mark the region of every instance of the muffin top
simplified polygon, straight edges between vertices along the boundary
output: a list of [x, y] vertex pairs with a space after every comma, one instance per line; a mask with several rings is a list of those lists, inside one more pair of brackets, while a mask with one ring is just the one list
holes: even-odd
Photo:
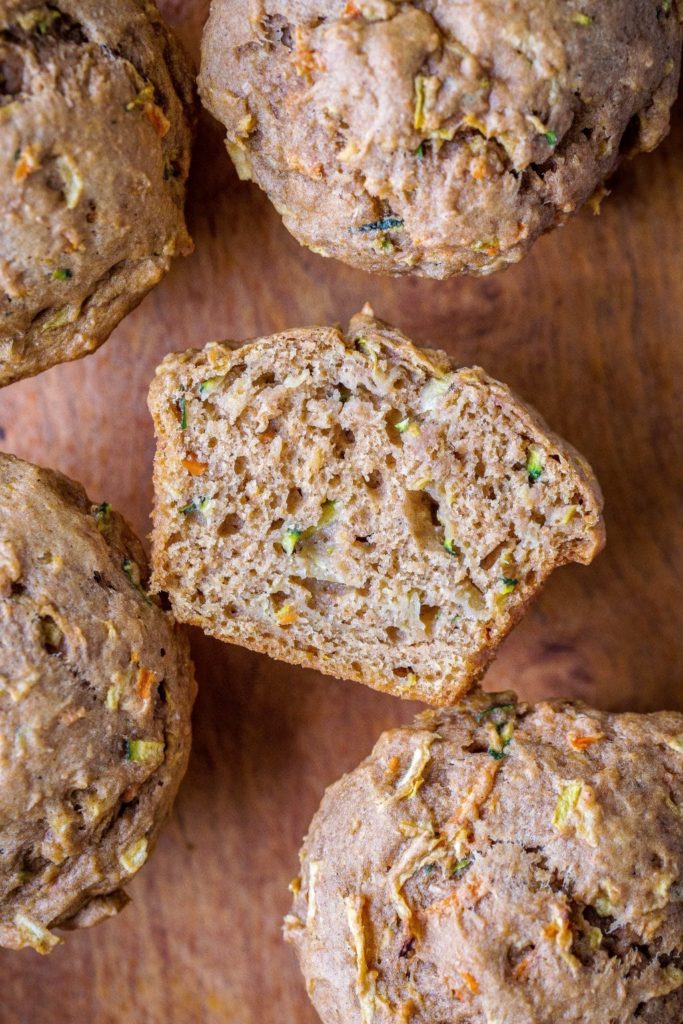
[[570, 703], [522, 704], [513, 693], [486, 694], [479, 691], [453, 710], [423, 713], [412, 726], [385, 733], [366, 762], [327, 791], [301, 852], [301, 877], [293, 882], [294, 908], [286, 923], [286, 936], [295, 944], [312, 999], [325, 1024], [363, 1024], [388, 1022], [481, 1024], [605, 1024], [633, 1024], [637, 1021], [678, 1024], [683, 1017], [683, 715], [608, 714]]
[[190, 156], [193, 86], [188, 63], [152, 3], [142, 0], [120, 0], [114, 5], [91, 0], [61, 0], [57, 3], [37, 4], [31, 0], [0, 0], [0, 385], [40, 372], [53, 364], [84, 355], [104, 342], [119, 321], [161, 277], [175, 254], [191, 250], [183, 209]]
[[146, 593], [147, 565], [143, 549], [122, 518], [107, 505], [92, 506], [81, 487], [61, 476], [1, 454], [0, 459], [0, 857], [0, 947], [19, 948], [25, 944], [47, 953], [59, 940], [48, 930], [55, 925], [89, 925], [121, 908], [126, 899], [121, 887], [144, 863], [185, 770], [190, 747], [190, 715], [195, 689], [188, 646], [171, 619]]
[[666, 132], [679, 77], [682, 38], [679, 0], [466, 0], [299, 0], [295, 4], [279, 0], [214, 0], [204, 39], [200, 91], [205, 104], [227, 127], [228, 147], [242, 177], [254, 179], [270, 196], [296, 239], [315, 250], [371, 271], [445, 278], [463, 271], [487, 273], [519, 260], [542, 232], [559, 223], [596, 193], [624, 151], [654, 148]]

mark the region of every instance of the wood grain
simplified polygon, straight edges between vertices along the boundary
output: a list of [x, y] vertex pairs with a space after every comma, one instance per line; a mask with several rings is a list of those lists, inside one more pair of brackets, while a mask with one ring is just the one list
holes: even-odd
[[[503, 650], [487, 681], [490, 687], [515, 685], [525, 696], [570, 695], [610, 708], [683, 708], [683, 113], [679, 104], [670, 139], [653, 155], [624, 166], [599, 219], [585, 214], [540, 243], [526, 262], [492, 279], [443, 282], [378, 280], [305, 252], [288, 235], [265, 198], [255, 187], [237, 183], [224, 152], [220, 128], [203, 118], [189, 203], [196, 247], [98, 354], [0, 392], [0, 420], [6, 449], [67, 472], [84, 482], [93, 497], [113, 501], [144, 535], [148, 528], [153, 437], [144, 397], [155, 366], [166, 352], [224, 337], [244, 338], [297, 325], [346, 321], [366, 300], [418, 340], [434, 343], [510, 383], [588, 456], [602, 481], [607, 501], [608, 548], [593, 567], [561, 570]], [[410, 718], [414, 708], [355, 685], [337, 682], [195, 636], [194, 647], [200, 684], [193, 759], [176, 811], [153, 860], [131, 887], [134, 903], [119, 919], [73, 937], [47, 961], [31, 953], [0, 953], [0, 1021], [4, 1024], [223, 1024], [313, 1024], [316, 1019], [280, 930], [300, 839], [326, 785], [368, 753], [380, 730]], [[170, 0], [162, 5], [195, 55], [208, 0]]]

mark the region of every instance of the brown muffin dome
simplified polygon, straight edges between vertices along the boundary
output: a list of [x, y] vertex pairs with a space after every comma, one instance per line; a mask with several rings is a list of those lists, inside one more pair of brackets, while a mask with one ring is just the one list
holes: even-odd
[[370, 271], [444, 278], [461, 272], [490, 273], [522, 258], [540, 234], [561, 223], [600, 189], [625, 151], [652, 150], [666, 134], [679, 77], [682, 33], [680, 0], [414, 0], [298, 0], [297, 4], [276, 0], [214, 0], [204, 39], [200, 92], [207, 107], [227, 128], [228, 148], [242, 178], [252, 178], [268, 193], [294, 237], [314, 250]]
[[93, 0], [61, 0], [41, 5], [32, 0], [0, 0], [0, 386], [91, 352], [104, 342], [119, 322], [165, 274], [174, 255], [192, 250], [184, 219], [184, 203], [190, 155], [193, 90], [189, 64], [152, 3], [147, 0], [124, 0], [103, 4]]
[[123, 887], [147, 859], [185, 771], [190, 747], [190, 714], [196, 688], [188, 646], [171, 619], [146, 593], [147, 565], [142, 547], [123, 519], [106, 504], [93, 507], [80, 486], [59, 475], [0, 454], [0, 852], [0, 946], [15, 949], [28, 946], [46, 954], [60, 941], [51, 928], [88, 926], [117, 912], [128, 901]]
[[679, 1024], [683, 1019], [683, 714], [608, 714], [563, 701], [526, 706], [511, 693], [487, 694], [478, 691], [455, 709], [419, 715], [414, 725], [384, 733], [367, 761], [328, 790], [310, 828], [301, 855], [301, 877], [293, 882], [294, 908], [286, 920], [286, 937], [295, 944], [310, 995], [325, 1024], [584, 1024]]

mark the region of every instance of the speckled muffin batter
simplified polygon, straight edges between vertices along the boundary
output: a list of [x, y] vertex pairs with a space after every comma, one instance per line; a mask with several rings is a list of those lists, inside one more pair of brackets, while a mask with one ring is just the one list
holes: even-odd
[[327, 791], [301, 853], [301, 877], [293, 881], [294, 908], [286, 920], [286, 936], [296, 947], [311, 998], [325, 1024], [679, 1024], [683, 1019], [683, 716], [677, 713], [607, 714], [565, 701], [526, 706], [511, 693], [487, 694], [478, 691], [455, 709], [421, 714], [412, 726], [385, 733], [366, 762]]
[[344, 332], [337, 328], [298, 328], [237, 346], [229, 342], [171, 355], [162, 362], [148, 395], [156, 436], [152, 591], [167, 592], [177, 620], [197, 625], [213, 636], [347, 680], [355, 680], [401, 697], [449, 706], [482, 676], [500, 644], [556, 569], [572, 561], [589, 565], [605, 544], [601, 489], [591, 469], [579, 453], [551, 431], [536, 411], [479, 368], [464, 368], [444, 352], [420, 348], [365, 307]]
[[187, 643], [170, 617], [146, 594], [147, 564], [142, 547], [123, 519], [106, 504], [92, 506], [81, 487], [59, 475], [0, 454], [0, 946], [15, 949], [28, 946], [47, 954], [60, 941], [51, 929], [88, 926], [116, 913], [128, 901], [123, 888], [147, 859], [185, 771], [190, 747], [190, 715], [196, 687]]
[[183, 212], [190, 157], [193, 87], [188, 61], [149, 0], [125, 0], [104, 4], [94, 0], [62, 0], [42, 5], [32, 0], [0, 0], [0, 386], [39, 372], [59, 362], [80, 357], [102, 345], [119, 322], [163, 276], [175, 255], [192, 251]]
[[603, 184], [625, 152], [653, 149], [665, 135], [679, 79], [682, 37], [680, 0], [415, 0], [213, 0], [204, 40], [200, 89], [205, 105], [227, 128], [228, 147], [241, 177], [252, 178], [268, 193], [294, 237], [314, 250], [371, 271], [445, 278], [461, 272], [490, 273], [522, 258], [541, 233], [561, 223], [591, 197], [596, 206], [604, 194]]

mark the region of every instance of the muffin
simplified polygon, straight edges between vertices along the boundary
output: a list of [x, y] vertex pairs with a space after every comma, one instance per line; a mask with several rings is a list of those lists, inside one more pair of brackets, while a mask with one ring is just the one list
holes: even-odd
[[384, 733], [367, 761], [328, 790], [302, 847], [301, 876], [292, 883], [294, 906], [286, 921], [286, 937], [294, 943], [313, 1003], [325, 1024], [442, 1024], [605, 1024], [680, 1024], [683, 1016], [683, 717], [680, 713], [608, 714], [563, 701], [526, 706], [512, 694], [477, 693], [454, 709], [420, 715], [412, 726]]
[[483, 370], [458, 367], [446, 353], [417, 348], [407, 337], [365, 312], [353, 318], [349, 329], [303, 328], [237, 346], [227, 344], [167, 357], [159, 368], [149, 398], [157, 435], [152, 589], [167, 592], [178, 620], [198, 625], [212, 636], [400, 696], [439, 705], [451, 703], [483, 672], [500, 643], [554, 570], [566, 562], [590, 563], [604, 544], [601, 491], [589, 466], [575, 450], [550, 431], [538, 414]]
[[267, 192], [294, 236], [306, 247], [369, 271], [445, 278], [464, 272], [487, 274], [522, 258], [541, 234], [559, 224], [591, 198], [596, 205], [605, 193], [604, 184], [624, 153], [653, 149], [666, 133], [679, 79], [682, 37], [680, 0], [524, 0], [514, 4], [497, 0], [430, 0], [301, 0], [296, 4], [275, 0], [213, 0], [204, 38], [200, 90], [205, 105], [227, 128], [228, 148], [241, 178], [251, 178]]
[[175, 254], [192, 251], [184, 219], [184, 203], [189, 166], [194, 97], [189, 64], [150, 0], [121, 0], [106, 5], [92, 0], [60, 0], [56, 3], [36, 4], [34, 0], [0, 0], [0, 386], [37, 373], [55, 364], [83, 356], [103, 343], [119, 322], [166, 273]]
[[117, 912], [127, 901], [124, 888], [149, 855], [184, 774], [190, 749], [190, 713], [196, 689], [188, 645], [171, 618], [146, 592], [147, 564], [142, 547], [123, 519], [106, 504], [92, 506], [81, 486], [53, 473], [0, 454], [0, 856], [0, 947], [15, 949], [28, 946], [46, 954], [60, 941], [51, 929], [89, 926]]

